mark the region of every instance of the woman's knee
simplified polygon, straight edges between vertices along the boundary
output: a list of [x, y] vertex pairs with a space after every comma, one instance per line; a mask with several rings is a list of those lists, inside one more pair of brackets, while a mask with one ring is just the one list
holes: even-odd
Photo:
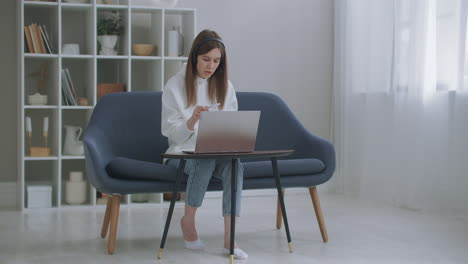
[[[228, 159], [222, 159], [224, 160], [219, 160], [217, 161], [217, 165], [223, 168], [226, 168], [231, 169], [233, 164], [232, 160]], [[243, 170], [243, 166], [239, 159], [238, 159], [236, 163], [238, 172], [242, 172]]]
[[197, 166], [201, 168], [209, 168], [214, 169], [216, 160], [210, 159], [198, 159], [194, 160], [195, 167], [196, 166]]
[[207, 159], [194, 159], [192, 160], [188, 160], [187, 165], [185, 169], [185, 173], [190, 175], [199, 171], [203, 172], [203, 173], [207, 172], [209, 173], [213, 171], [215, 167], [215, 160]]

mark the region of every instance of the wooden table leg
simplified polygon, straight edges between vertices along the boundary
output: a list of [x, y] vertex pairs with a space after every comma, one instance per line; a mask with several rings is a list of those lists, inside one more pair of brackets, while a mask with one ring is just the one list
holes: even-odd
[[169, 228], [174, 208], [180, 183], [182, 179], [186, 162], [186, 160], [182, 159], [180, 161], [175, 183], [171, 201], [166, 221], [163, 236], [161, 241], [160, 248], [158, 254], [158, 259], [162, 258], [165, 242]]

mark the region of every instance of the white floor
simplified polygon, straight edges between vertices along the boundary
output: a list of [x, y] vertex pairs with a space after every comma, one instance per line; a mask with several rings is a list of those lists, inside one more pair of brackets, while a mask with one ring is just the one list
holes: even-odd
[[[237, 237], [241, 247], [249, 253], [249, 261], [236, 261], [236, 263], [272, 264], [279, 263], [468, 263], [468, 220], [429, 215], [351, 199], [338, 195], [320, 195], [329, 234], [329, 243], [322, 243], [309, 195], [290, 195], [286, 197], [286, 202], [295, 253], [289, 253], [284, 229], [277, 231], [275, 227], [276, 197], [244, 197], [242, 217], [237, 230]], [[178, 223], [182, 213], [182, 207], [176, 208], [163, 259], [155, 260], [162, 232], [167, 209], [151, 207], [139, 208], [122, 208], [118, 231], [116, 253], [111, 256], [106, 254], [106, 241], [99, 237], [104, 209], [72, 209], [19, 212], [7, 211], [0, 212], [0, 264], [19, 263], [42, 263], [46, 264], [63, 263], [204, 263], [229, 263], [228, 258], [221, 255], [223, 229], [219, 199], [207, 199], [198, 214], [197, 223], [199, 235], [207, 243], [207, 249], [204, 253], [190, 251], [183, 248], [180, 229]]]

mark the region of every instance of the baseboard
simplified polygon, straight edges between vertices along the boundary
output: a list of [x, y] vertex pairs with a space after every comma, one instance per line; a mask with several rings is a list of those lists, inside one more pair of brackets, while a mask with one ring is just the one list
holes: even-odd
[[0, 208], [3, 209], [12, 209], [17, 208], [17, 186], [16, 182], [0, 182]]

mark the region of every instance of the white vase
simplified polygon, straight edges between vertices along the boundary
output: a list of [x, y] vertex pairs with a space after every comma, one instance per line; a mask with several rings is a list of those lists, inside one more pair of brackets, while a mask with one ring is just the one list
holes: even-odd
[[173, 57], [178, 56], [179, 40], [179, 35], [178, 31], [174, 30], [169, 30], [167, 36], [168, 34], [167, 41], [167, 56], [169, 56]]
[[66, 202], [69, 204], [74, 205], [78, 205], [84, 203], [86, 200], [86, 181], [83, 180], [83, 173], [80, 171], [74, 171], [70, 172], [70, 180], [66, 182]]
[[65, 136], [63, 150], [63, 154], [66, 155], [83, 155], [84, 151], [83, 142], [79, 140], [79, 138], [82, 133], [82, 129], [81, 127], [65, 125]]
[[117, 50], [116, 52], [115, 47], [116, 45], [118, 40], [118, 36], [116, 35], [102, 35], [97, 38], [101, 46], [100, 55], [117, 55]]

